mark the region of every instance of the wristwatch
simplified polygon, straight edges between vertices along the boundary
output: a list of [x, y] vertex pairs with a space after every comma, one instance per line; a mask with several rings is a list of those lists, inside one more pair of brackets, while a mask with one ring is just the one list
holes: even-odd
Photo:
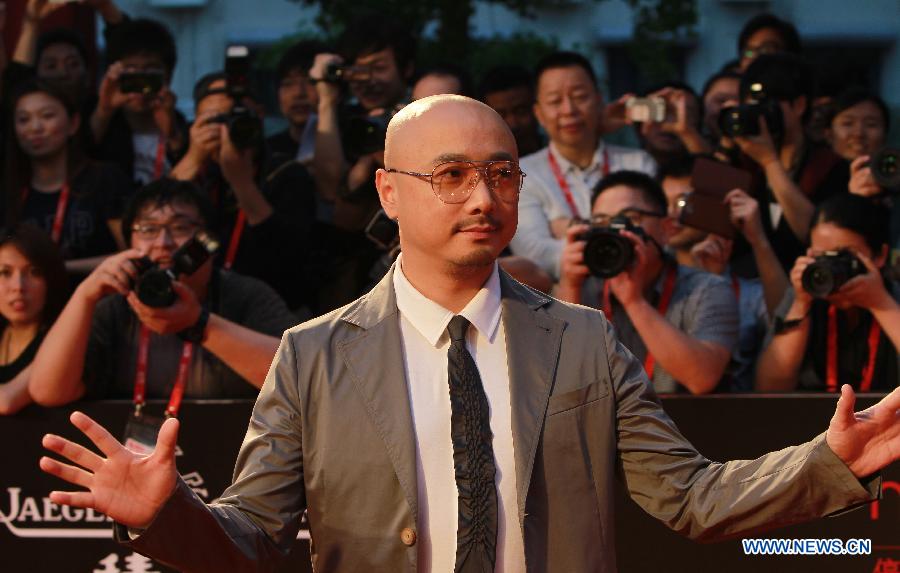
[[796, 319], [786, 320], [782, 316], [777, 316], [774, 318], [773, 331], [775, 335], [779, 335], [799, 327], [808, 316], [808, 314]]
[[204, 307], [201, 307], [201, 312], [195, 324], [177, 333], [178, 337], [187, 342], [198, 344], [202, 343], [205, 337], [205, 333], [210, 314], [208, 309]]

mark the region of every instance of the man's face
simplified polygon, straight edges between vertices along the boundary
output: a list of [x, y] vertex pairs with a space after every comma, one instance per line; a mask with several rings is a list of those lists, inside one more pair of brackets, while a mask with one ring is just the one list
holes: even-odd
[[366, 68], [370, 73], [369, 81], [350, 82], [350, 90], [366, 110], [371, 110], [379, 108], [391, 108], [401, 102], [406, 94], [407, 85], [406, 84], [407, 70], [399, 70], [393, 48], [388, 48], [368, 55], [359, 56], [352, 65]]
[[740, 80], [736, 78], [722, 78], [712, 84], [704, 97], [704, 126], [708, 134], [714, 135], [717, 140], [721, 137], [721, 132], [718, 125], [718, 118], [721, 111], [727, 102], [732, 102], [740, 100]]
[[[481, 173], [469, 197], [461, 203], [447, 204], [437, 197], [428, 181], [409, 175], [379, 171], [376, 180], [383, 207], [388, 215], [399, 221], [401, 246], [404, 255], [421, 260], [437, 261], [452, 272], [492, 264], [514, 235], [517, 224], [517, 199], [504, 201], [488, 188]], [[472, 100], [441, 101], [421, 115], [407, 121], [393, 134], [389, 134], [389, 148], [386, 159], [389, 168], [430, 174], [436, 166], [451, 160], [470, 161], [517, 160], [516, 144], [507, 126], [492, 110]]]
[[[639, 227], [659, 245], [667, 245], [669, 233], [666, 227], [667, 218], [663, 217], [641, 215], [640, 212], [651, 213], [659, 212], [659, 208], [644, 198], [643, 194], [638, 190], [625, 185], [619, 185], [604, 190], [596, 199], [593, 205], [592, 216], [602, 215], [608, 217], [612, 217], [622, 214], [628, 216], [632, 223]], [[661, 253], [655, 247], [648, 250], [652, 257], [660, 257]]]
[[558, 144], [570, 147], [586, 148], [596, 146], [600, 117], [602, 110], [602, 98], [585, 70], [578, 66], [548, 69], [541, 74], [537, 87], [537, 101], [534, 106], [535, 115], [552, 140]]
[[[120, 60], [123, 65], [125, 72], [163, 72], [164, 76], [164, 85], [168, 84], [169, 78], [163, 61], [158, 55], [146, 52], [132, 54], [124, 57]], [[129, 98], [126, 108], [129, 112], [140, 114], [144, 114], [152, 111], [152, 103], [158, 94], [148, 94], [142, 98]]]
[[65, 43], [56, 43], [48, 46], [43, 50], [37, 62], [36, 71], [37, 75], [40, 79], [58, 83], [67, 86], [80, 86], [85, 83], [87, 74], [87, 66], [80, 53], [73, 45]]
[[316, 109], [318, 97], [314, 84], [309, 81], [308, 74], [299, 69], [293, 69], [282, 78], [278, 90], [278, 100], [281, 113], [290, 123], [294, 128], [303, 128], [311, 115]]
[[133, 224], [130, 239], [130, 246], [142, 252], [154, 262], [165, 268], [171, 266], [173, 253], [199, 230], [205, 227], [195, 206], [179, 202], [175, 202], [161, 206], [151, 203], [140, 210]]
[[680, 202], [693, 190], [689, 176], [685, 177], [665, 177], [661, 183], [667, 199], [668, 209], [668, 214], [671, 219], [672, 232], [667, 245], [675, 250], [688, 249], [705, 238], [706, 233], [698, 229], [683, 225], [677, 220], [681, 210]]
[[761, 54], [773, 54], [782, 52], [786, 50], [784, 40], [779, 32], [773, 28], [762, 28], [751, 35], [748, 39], [740, 55], [740, 70], [743, 71]]
[[533, 138], [536, 134], [537, 123], [534, 113], [534, 96], [532, 90], [526, 86], [520, 86], [509, 89], [490, 93], [485, 95], [485, 103], [495, 110], [507, 124], [518, 142], [523, 138]]

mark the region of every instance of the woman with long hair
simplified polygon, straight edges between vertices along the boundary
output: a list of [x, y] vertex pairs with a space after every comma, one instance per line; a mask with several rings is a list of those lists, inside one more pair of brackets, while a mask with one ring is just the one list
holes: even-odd
[[45, 335], [66, 302], [68, 292], [66, 271], [56, 246], [44, 232], [31, 224], [22, 224], [0, 232], [0, 415], [12, 414], [32, 402], [28, 389], [32, 361]]
[[76, 274], [87, 274], [106, 256], [123, 248], [120, 218], [124, 202], [131, 193], [132, 187], [125, 176], [113, 165], [90, 161], [86, 157], [76, 136], [81, 120], [75, 105], [66, 94], [53, 85], [36, 79], [19, 85], [12, 97], [12, 126], [7, 137], [4, 177], [5, 212], [4, 219], [7, 226], [29, 221], [47, 233], [60, 250], [69, 272]]

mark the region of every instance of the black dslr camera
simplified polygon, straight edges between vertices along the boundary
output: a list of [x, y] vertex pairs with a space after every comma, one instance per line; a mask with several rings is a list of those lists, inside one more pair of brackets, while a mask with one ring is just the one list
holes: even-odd
[[723, 135], [730, 137], [755, 136], [761, 133], [759, 122], [760, 117], [764, 118], [771, 137], [777, 142], [783, 137], [784, 129], [784, 118], [778, 100], [767, 96], [764, 87], [760, 84], [753, 84], [750, 88], [750, 101], [734, 106], [723, 108], [720, 112], [718, 118], [718, 125]]
[[137, 268], [138, 275], [134, 282], [134, 289], [140, 301], [149, 307], [158, 308], [164, 308], [172, 305], [178, 297], [172, 287], [172, 283], [181, 275], [190, 275], [197, 271], [210, 257], [218, 249], [219, 243], [205, 232], [199, 231], [172, 254], [172, 266], [165, 269], [161, 268], [147, 257], [143, 257], [132, 261]]
[[900, 191], [900, 149], [884, 148], [874, 154], [868, 163], [873, 177], [877, 184], [886, 190], [893, 191]]
[[384, 150], [387, 127], [395, 112], [393, 109], [379, 115], [373, 116], [363, 114], [357, 115], [350, 115], [339, 120], [342, 145], [348, 157], [360, 157], [364, 155]]
[[220, 114], [209, 120], [212, 123], [221, 123], [227, 126], [230, 139], [237, 149], [245, 150], [254, 147], [262, 141], [263, 131], [262, 121], [254, 110], [244, 105], [243, 100], [250, 94], [249, 85], [250, 61], [248, 48], [244, 46], [228, 46], [226, 53], [225, 73], [226, 79], [226, 89], [234, 104], [230, 112], [226, 114]]
[[151, 70], [149, 71], [125, 71], [120, 74], [118, 81], [119, 89], [123, 94], [136, 93], [146, 96], [158, 93], [162, 88], [164, 84], [164, 73], [160, 70]]
[[852, 253], [845, 250], [840, 251], [828, 251], [816, 257], [814, 262], [809, 265], [804, 271], [801, 278], [803, 289], [815, 298], [826, 298], [837, 290], [853, 277], [867, 273], [865, 265]]
[[367, 82], [371, 80], [372, 74], [370, 66], [349, 66], [336, 63], [332, 63], [327, 66], [322, 81], [330, 83], [361, 82]]
[[622, 235], [622, 231], [628, 231], [646, 239], [646, 234], [642, 228], [634, 225], [626, 216], [616, 216], [610, 222], [608, 226], [595, 226], [579, 236], [579, 240], [586, 241], [583, 258], [585, 263], [592, 275], [602, 278], [609, 278], [619, 274], [631, 265], [635, 258], [634, 246], [630, 239]]

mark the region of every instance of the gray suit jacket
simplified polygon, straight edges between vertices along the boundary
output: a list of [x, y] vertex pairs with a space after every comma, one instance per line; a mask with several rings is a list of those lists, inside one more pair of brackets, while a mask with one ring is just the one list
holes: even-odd
[[[718, 539], [810, 519], [874, 499], [877, 487], [865, 488], [827, 446], [824, 437], [750, 461], [715, 463], [703, 458], [680, 433], [663, 410], [638, 361], [617, 342], [611, 327], [600, 312], [555, 301], [526, 287], [501, 272], [502, 315], [507, 333], [519, 519], [523, 531], [528, 572], [615, 572], [614, 481], [618, 475], [637, 504], [678, 532], [699, 540]], [[416, 572], [417, 550], [408, 530], [416, 530], [418, 500], [414, 441], [395, 296], [390, 274], [369, 293], [350, 305], [287, 331], [257, 402], [236, 465], [234, 483], [216, 503], [206, 506], [181, 482], [148, 530], [130, 544], [137, 550], [186, 572], [268, 571], [294, 541], [302, 512], [308, 509], [315, 571]]]

